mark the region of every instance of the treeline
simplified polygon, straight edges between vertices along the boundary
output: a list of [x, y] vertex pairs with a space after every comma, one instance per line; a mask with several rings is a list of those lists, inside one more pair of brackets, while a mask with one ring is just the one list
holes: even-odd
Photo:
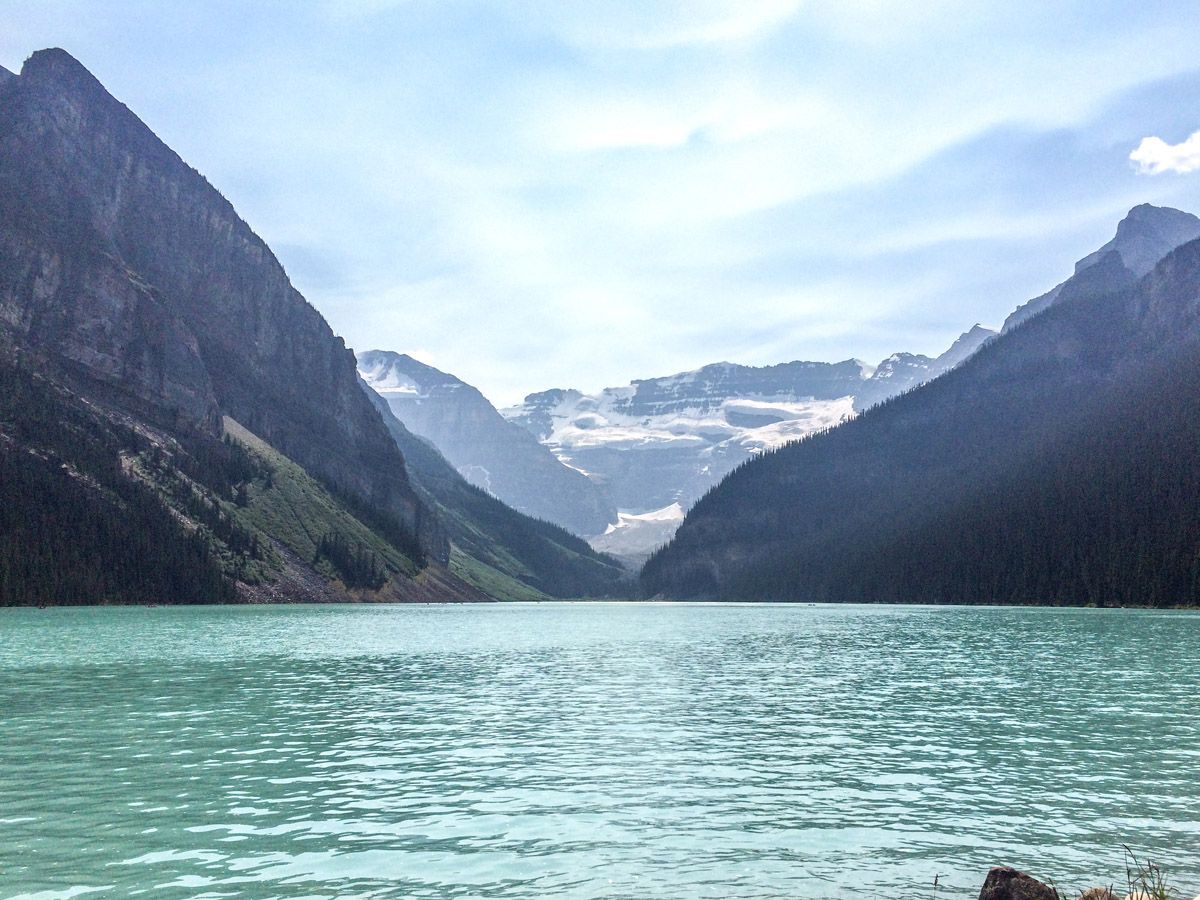
[[146, 440], [131, 429], [103, 420], [72, 404], [56, 389], [26, 372], [6, 366], [0, 369], [0, 605], [123, 603], [205, 603], [237, 601], [234, 585], [224, 574], [203, 531], [188, 531], [151, 488], [123, 474], [120, 453], [145, 450]]
[[340, 533], [331, 533], [323, 536], [318, 544], [313, 562], [318, 565], [323, 559], [331, 565], [342, 582], [348, 588], [377, 590], [383, 587], [387, 580], [387, 569], [370, 549], [356, 542], [352, 542]]

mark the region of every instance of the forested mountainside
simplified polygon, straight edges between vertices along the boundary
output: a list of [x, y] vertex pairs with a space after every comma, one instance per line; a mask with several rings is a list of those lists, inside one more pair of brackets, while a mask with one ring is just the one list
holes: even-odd
[[636, 590], [633, 577], [617, 561], [596, 552], [584, 540], [554, 524], [519, 513], [485, 491], [467, 482], [431, 442], [408, 431], [392, 413], [387, 400], [364, 385], [404, 454], [414, 486], [428, 506], [435, 511], [449, 532], [454, 549], [450, 566], [460, 577], [491, 595], [512, 599], [540, 599], [546, 596], [569, 598], [632, 595]]
[[181, 428], [152, 414], [132, 415], [119, 395], [97, 399], [68, 388], [17, 358], [0, 363], [0, 589], [0, 604], [181, 603], [436, 599], [487, 599], [428, 560], [411, 533], [378, 512], [338, 496], [232, 420], [224, 420], [224, 437]]
[[0, 376], [6, 400], [0, 406], [0, 498], [7, 527], [0, 531], [0, 603], [193, 602], [224, 600], [484, 600], [489, 595], [456, 574], [465, 555], [452, 545], [445, 525], [412, 485], [398, 444], [361, 386], [352, 353], [296, 290], [271, 252], [212, 186], [188, 166], [64, 50], [34, 53], [17, 77], [0, 80]]
[[1141, 280], [1112, 249], [1070, 278], [1045, 310], [991, 342], [956, 370], [824, 434], [791, 445], [737, 470], [693, 509], [671, 544], [649, 561], [642, 574], [644, 589], [653, 596], [791, 600], [1112, 604], [1179, 604], [1200, 600], [1200, 240], [1173, 251]]
[[466, 480], [524, 514], [559, 525], [580, 536], [598, 535], [618, 521], [616, 507], [604, 488], [579, 471], [564, 464], [525, 429], [505, 419], [479, 390], [455, 377], [398, 352], [371, 350], [357, 354], [360, 374], [369, 386], [386, 399], [392, 413], [412, 432], [431, 441]]

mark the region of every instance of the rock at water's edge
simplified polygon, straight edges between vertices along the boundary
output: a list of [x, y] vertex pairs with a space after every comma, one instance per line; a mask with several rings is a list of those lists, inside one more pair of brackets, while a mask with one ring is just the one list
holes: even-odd
[[994, 867], [989, 871], [978, 900], [1061, 900], [1056, 890], [1028, 875], [1010, 867]]

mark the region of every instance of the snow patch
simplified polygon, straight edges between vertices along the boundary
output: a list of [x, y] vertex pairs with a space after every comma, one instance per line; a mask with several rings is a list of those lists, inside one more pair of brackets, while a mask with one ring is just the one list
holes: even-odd
[[368, 386], [381, 395], [401, 395], [415, 399], [426, 399], [427, 395], [420, 384], [407, 375], [386, 363], [370, 368], [359, 368], [359, 373]]
[[610, 525], [604, 534], [590, 539], [589, 544], [597, 551], [615, 555], [635, 564], [640, 563], [655, 550], [669, 542], [684, 519], [685, 513], [680, 503], [676, 502], [660, 509], [638, 512], [620, 509], [618, 524]]

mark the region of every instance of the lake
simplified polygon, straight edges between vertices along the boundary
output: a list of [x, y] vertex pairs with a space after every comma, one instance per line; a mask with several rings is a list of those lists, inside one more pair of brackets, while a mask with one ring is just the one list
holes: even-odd
[[1069, 888], [1124, 878], [1123, 842], [1163, 863], [1170, 881], [1200, 892], [1200, 615], [1176, 612], [987, 608], [556, 603], [466, 606], [321, 606], [0, 610], [0, 897], [596, 897], [661, 898], [976, 897], [989, 865], [1012, 864]]

